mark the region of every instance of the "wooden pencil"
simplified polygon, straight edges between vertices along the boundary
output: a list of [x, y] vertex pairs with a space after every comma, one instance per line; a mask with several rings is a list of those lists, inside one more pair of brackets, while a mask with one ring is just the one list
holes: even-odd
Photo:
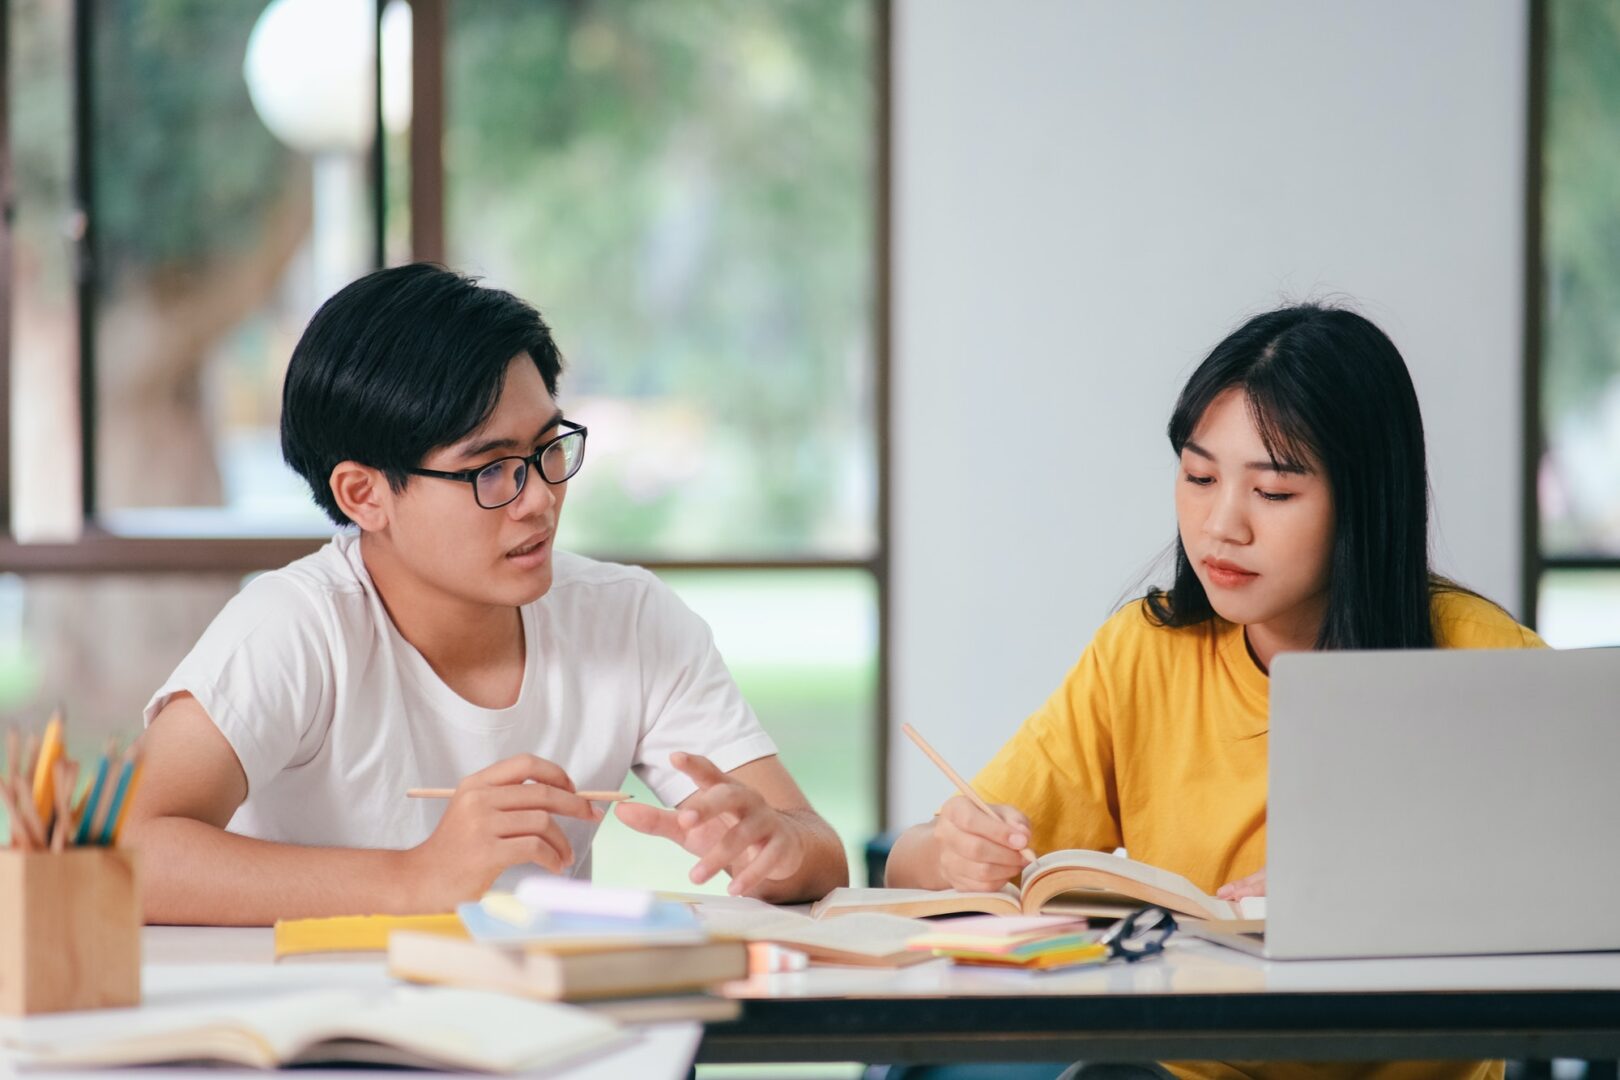
[[13, 785], [10, 778], [0, 779], [0, 801], [4, 804], [10, 823], [10, 844], [20, 851], [26, 852], [32, 849], [31, 839], [13, 794]]
[[[946, 776], [955, 785], [962, 795], [970, 800], [976, 807], [997, 820], [1002, 820], [961, 776], [936, 752], [910, 724], [904, 722], [900, 728]], [[1037, 857], [1031, 848], [1025, 847], [1020, 853], [1027, 862], [1034, 862]]]
[[53, 765], [53, 781], [52, 794], [54, 805], [54, 817], [51, 827], [51, 837], [50, 850], [54, 853], [60, 853], [65, 850], [70, 824], [71, 794], [68, 764], [65, 760], [59, 759]]
[[[580, 797], [592, 802], [618, 802], [633, 799], [633, 794], [620, 791], [604, 791], [589, 790], [574, 792]], [[454, 796], [456, 789], [446, 788], [413, 788], [406, 791], [407, 798], [440, 799], [447, 799]]]
[[18, 780], [31, 783], [41, 743], [40, 736], [36, 733], [31, 732], [27, 736], [22, 758], [22, 766]]
[[15, 784], [9, 786], [13, 821], [20, 822], [29, 840], [30, 850], [45, 851], [47, 839], [43, 825], [39, 818], [26, 782], [20, 780]]

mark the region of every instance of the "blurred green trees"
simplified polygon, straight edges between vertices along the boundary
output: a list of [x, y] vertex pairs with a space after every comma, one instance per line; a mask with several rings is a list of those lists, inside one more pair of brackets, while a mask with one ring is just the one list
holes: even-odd
[[1548, 472], [1556, 486], [1543, 500], [1544, 550], [1549, 554], [1583, 555], [1603, 551], [1620, 557], [1620, 197], [1620, 10], [1614, 0], [1559, 0], [1546, 4], [1548, 54], [1542, 196], [1545, 311], [1542, 362], [1543, 419], [1552, 450]]
[[866, 554], [874, 543], [872, 369], [874, 152], [873, 7], [867, 0], [603, 0], [539, 3], [528, 0], [459, 0], [451, 5], [446, 158], [451, 261], [533, 300], [551, 320], [572, 363], [564, 397], [611, 397], [633, 406], [618, 416], [626, 428], [652, 424], [648, 437], [616, 458], [593, 429], [592, 479], [571, 496], [572, 543], [588, 548], [672, 554]]

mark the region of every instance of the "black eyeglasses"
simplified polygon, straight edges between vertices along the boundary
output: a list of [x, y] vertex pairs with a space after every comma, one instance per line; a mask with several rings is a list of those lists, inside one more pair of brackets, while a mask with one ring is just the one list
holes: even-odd
[[476, 469], [453, 472], [415, 468], [407, 469], [409, 474], [452, 480], [471, 484], [477, 505], [486, 509], [497, 509], [514, 501], [523, 492], [531, 466], [537, 470], [542, 479], [552, 485], [562, 484], [576, 474], [583, 463], [587, 428], [561, 419], [557, 425], [566, 430], [538, 446], [530, 455], [502, 457]]
[[1166, 940], [1176, 931], [1177, 925], [1173, 915], [1163, 907], [1149, 906], [1131, 913], [1113, 924], [1098, 940], [1098, 944], [1105, 946], [1109, 952], [1109, 959], [1119, 958], [1129, 963], [1163, 952]]

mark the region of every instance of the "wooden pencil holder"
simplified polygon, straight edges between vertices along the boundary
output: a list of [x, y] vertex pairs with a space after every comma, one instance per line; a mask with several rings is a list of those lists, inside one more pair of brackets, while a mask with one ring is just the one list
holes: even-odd
[[14, 1015], [139, 1004], [141, 916], [134, 853], [120, 848], [82, 847], [55, 853], [0, 850], [0, 1014]]

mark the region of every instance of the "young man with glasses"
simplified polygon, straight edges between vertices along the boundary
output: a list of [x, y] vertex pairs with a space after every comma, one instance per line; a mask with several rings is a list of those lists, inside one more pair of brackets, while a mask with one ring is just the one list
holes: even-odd
[[[144, 779], [125, 834], [142, 851], [145, 912], [150, 922], [264, 924], [280, 918], [346, 913], [438, 911], [479, 895], [510, 869], [588, 876], [590, 841], [604, 813], [574, 792], [616, 788], [633, 769], [670, 809], [622, 803], [615, 812], [630, 827], [676, 841], [697, 857], [694, 883], [728, 871], [731, 892], [781, 901], [815, 898], [848, 881], [840, 840], [809, 806], [726, 670], [706, 625], [650, 573], [553, 550], [568, 483], [584, 461], [587, 429], [564, 418], [555, 400], [561, 359], [540, 314], [519, 299], [437, 267], [414, 265], [372, 273], [338, 292], [314, 317], [292, 355], [283, 393], [282, 452], [342, 532], [317, 553], [253, 580], [229, 603], [145, 709]], [[454, 787], [449, 800], [405, 799], [410, 787]]]

